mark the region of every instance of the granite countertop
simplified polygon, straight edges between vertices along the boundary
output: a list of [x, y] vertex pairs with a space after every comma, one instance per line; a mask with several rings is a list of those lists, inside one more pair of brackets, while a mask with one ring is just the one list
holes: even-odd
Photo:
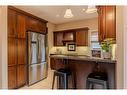
[[86, 55], [78, 55], [64, 54], [50, 54], [50, 58], [54, 58], [67, 59], [76, 60], [89, 61], [99, 62], [108, 63], [116, 63], [116, 60], [108, 59], [99, 58], [95, 57], [91, 57]]

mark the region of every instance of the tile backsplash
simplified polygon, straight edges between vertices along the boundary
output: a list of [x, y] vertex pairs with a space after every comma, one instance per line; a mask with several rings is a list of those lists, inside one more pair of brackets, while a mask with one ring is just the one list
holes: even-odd
[[76, 50], [74, 51], [68, 51], [66, 46], [64, 47], [52, 47], [50, 51], [50, 54], [61, 54], [59, 53], [64, 54], [71, 54], [84, 55], [89, 55], [89, 57], [91, 53], [90, 48], [90, 47], [85, 46], [87, 47], [83, 46], [79, 47], [81, 46], [76, 47]]
[[[80, 46], [76, 47], [76, 50], [74, 51], [68, 51], [66, 46], [62, 46], [60, 47], [52, 47], [49, 52], [51, 53], [49, 54], [71, 54], [82, 55], [86, 55], [91, 56], [91, 48], [87, 46]], [[112, 59], [114, 59], [115, 61], [116, 57], [116, 49], [117, 45], [115, 44], [113, 44], [112, 47], [112, 52], [111, 50], [112, 55]]]

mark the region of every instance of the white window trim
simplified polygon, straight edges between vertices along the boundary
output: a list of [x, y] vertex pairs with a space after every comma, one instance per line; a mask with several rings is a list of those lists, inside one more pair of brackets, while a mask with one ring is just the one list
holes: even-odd
[[[91, 46], [91, 33], [97, 31], [98, 33], [98, 30], [96, 29], [94, 30], [89, 30], [88, 34], [88, 38], [89, 42], [90, 50], [93, 50]], [[102, 49], [98, 49], [96, 50], [100, 50]]]

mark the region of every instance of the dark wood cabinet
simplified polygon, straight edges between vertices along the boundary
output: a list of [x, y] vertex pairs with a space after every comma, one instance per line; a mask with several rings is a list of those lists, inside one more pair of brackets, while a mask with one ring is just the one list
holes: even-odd
[[18, 65], [17, 68], [17, 87], [21, 87], [21, 86], [25, 85], [26, 81], [26, 65]]
[[67, 31], [63, 33], [63, 42], [75, 42], [75, 31]]
[[63, 32], [54, 32], [54, 46], [63, 46], [64, 45], [63, 42]]
[[24, 64], [25, 66], [26, 62], [26, 56], [27, 58], [26, 53], [26, 39], [18, 39], [17, 42], [17, 57], [18, 61], [17, 64]]
[[46, 29], [46, 25], [47, 21], [44, 20], [30, 14], [16, 8], [11, 6], [9, 6], [8, 9], [8, 87], [9, 89], [18, 88], [26, 84], [26, 65], [27, 59], [26, 42], [26, 32], [29, 30], [41, 33], [47, 33]]
[[17, 13], [17, 28], [16, 26], [17, 32], [17, 37], [20, 38], [26, 38], [26, 16], [21, 14]]
[[88, 30], [80, 29], [82, 30], [77, 30], [76, 33], [76, 45], [79, 46], [88, 46]]
[[98, 30], [99, 40], [101, 43], [104, 39], [111, 38], [116, 39], [116, 7], [114, 6], [97, 6], [98, 12]]
[[11, 89], [13, 88], [17, 88], [16, 82], [17, 78], [16, 75], [16, 71], [17, 67], [15, 66], [9, 66], [8, 69], [8, 88]]
[[116, 7], [114, 6], [107, 6], [105, 7], [106, 13], [106, 21], [105, 19], [106, 23], [106, 29], [105, 38], [116, 38]]
[[87, 27], [84, 28], [74, 29], [69, 30], [59, 31], [54, 32], [54, 46], [65, 46], [67, 42], [68, 43], [74, 43], [78, 46], [88, 46], [88, 32], [89, 28]]
[[16, 53], [17, 48], [16, 47], [17, 43], [15, 39], [16, 38], [10, 37], [8, 39], [8, 66], [13, 66], [17, 64], [17, 58], [16, 60], [17, 55], [17, 51]]
[[27, 17], [27, 30], [33, 31], [41, 33], [44, 33], [45, 35], [46, 31], [46, 23], [40, 21], [36, 19], [29, 17]]
[[[8, 74], [8, 82], [9, 86], [8, 84], [9, 89], [16, 88], [20, 87], [17, 85], [19, 81], [17, 81], [18, 72], [17, 69], [18, 71], [17, 67], [18, 69], [18, 64], [26, 64], [26, 38], [25, 40], [26, 36], [26, 23], [25, 25], [26, 21], [26, 17], [23, 15], [18, 13], [14, 10], [10, 9], [8, 9], [8, 69], [9, 67]], [[26, 77], [25, 73], [24, 75], [21, 75], [25, 77]], [[23, 70], [22, 68], [22, 71], [23, 72], [26, 72], [24, 71]], [[26, 83], [24, 80], [24, 84]], [[15, 82], [14, 84], [12, 83]]]
[[8, 13], [8, 37], [16, 37], [17, 32], [16, 34], [17, 31], [16, 30], [16, 12], [14, 10], [10, 10], [9, 8]]

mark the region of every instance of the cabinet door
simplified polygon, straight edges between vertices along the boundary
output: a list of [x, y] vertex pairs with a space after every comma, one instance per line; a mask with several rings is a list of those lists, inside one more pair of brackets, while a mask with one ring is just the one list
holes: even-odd
[[67, 31], [69, 32], [64, 32], [63, 39], [65, 42], [69, 42], [67, 41], [71, 42], [70, 41], [74, 42], [75, 40], [75, 31]]
[[88, 46], [88, 31], [84, 30], [77, 30], [76, 33], [76, 45], [79, 46]]
[[63, 32], [54, 32], [54, 46], [63, 46]]
[[17, 47], [16, 43], [17, 43], [15, 38], [11, 37], [13, 38], [8, 37], [8, 66], [13, 66], [17, 64]]
[[106, 14], [105, 6], [101, 6], [99, 7], [98, 8], [98, 32], [99, 42], [102, 42], [104, 39], [106, 32], [106, 18], [105, 20], [106, 15], [105, 12]]
[[17, 87], [20, 87], [26, 84], [26, 65], [18, 65], [17, 68]]
[[17, 88], [16, 83], [16, 79], [17, 81], [16, 76], [16, 66], [9, 66], [8, 69], [8, 88], [11, 89]]
[[16, 12], [10, 9], [8, 9], [8, 37], [16, 37]]
[[27, 17], [27, 30], [29, 30], [42, 33], [46, 33], [46, 23], [44, 23], [36, 19], [29, 17]]
[[106, 29], [105, 38], [116, 38], [116, 21], [115, 18], [116, 20], [115, 15], [116, 11], [115, 6], [105, 6], [106, 14]]
[[101, 6], [97, 7], [98, 9], [98, 30], [99, 34], [98, 32], [99, 36], [99, 40], [101, 43], [104, 39], [111, 38], [116, 38], [116, 20], [115, 16], [116, 12], [115, 6]]
[[18, 38], [26, 38], [26, 17], [24, 15], [17, 13], [17, 32]]
[[27, 58], [26, 53], [27, 55], [26, 50], [26, 39], [17, 39], [17, 54], [18, 64], [26, 64], [26, 56]]

